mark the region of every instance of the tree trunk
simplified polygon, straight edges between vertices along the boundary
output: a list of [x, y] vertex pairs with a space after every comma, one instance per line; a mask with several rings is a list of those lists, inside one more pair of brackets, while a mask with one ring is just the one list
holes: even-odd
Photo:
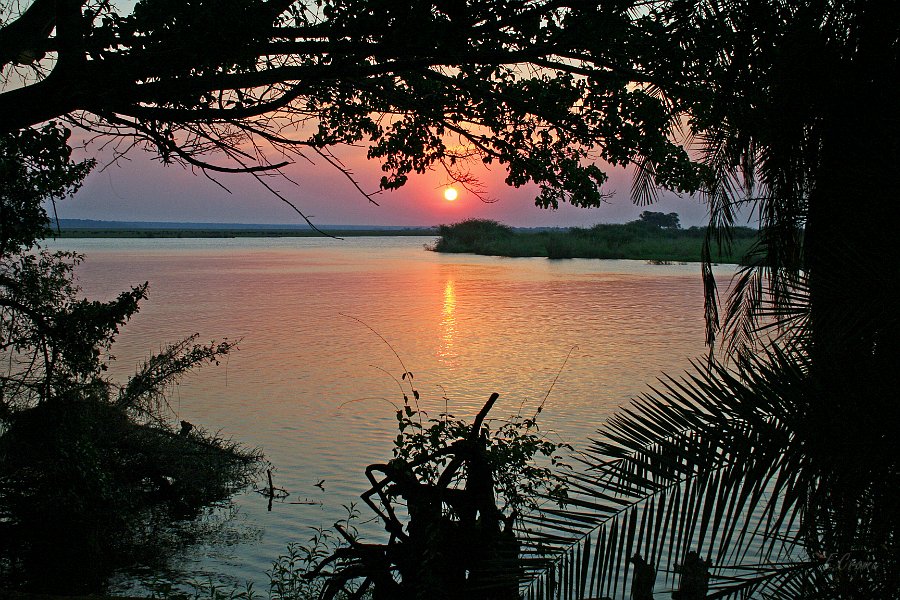
[[[893, 469], [898, 449], [896, 438], [900, 423], [900, 411], [893, 379], [900, 355], [900, 322], [897, 317], [896, 290], [900, 289], [900, 263], [896, 256], [900, 218], [896, 175], [900, 159], [900, 128], [896, 100], [889, 89], [900, 86], [896, 44], [900, 13], [896, 4], [875, 2], [848, 34], [859, 41], [854, 54], [834, 65], [832, 88], [822, 101], [820, 169], [809, 204], [805, 248], [810, 290], [811, 342], [811, 389], [807, 419], [815, 454], [824, 459], [827, 467], [810, 506], [820, 506], [811, 523], [824, 529], [823, 543], [830, 544], [829, 552], [845, 552], [860, 542], [871, 548], [889, 542], [897, 527], [896, 509], [873, 518], [871, 510], [895, 507], [899, 490]], [[859, 531], [859, 522], [874, 522], [874, 531]], [[885, 80], [895, 80], [894, 86], [884, 86]]]

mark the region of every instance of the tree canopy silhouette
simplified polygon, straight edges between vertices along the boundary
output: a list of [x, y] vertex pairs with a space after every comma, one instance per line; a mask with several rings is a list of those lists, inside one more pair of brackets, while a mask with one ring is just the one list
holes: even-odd
[[679, 215], [676, 213], [666, 213], [651, 211], [643, 211], [639, 216], [639, 222], [643, 224], [651, 225], [658, 228], [675, 229], [680, 229]]
[[[465, 181], [468, 160], [503, 163], [508, 170], [507, 183], [518, 186], [534, 180], [542, 186], [538, 204], [556, 207], [561, 200], [588, 207], [602, 203], [605, 174], [589, 157], [624, 165], [642, 156], [652, 157], [658, 181], [672, 188], [691, 192], [700, 186], [699, 174], [684, 148], [670, 139], [671, 110], [650, 86], [649, 76], [637, 70], [654, 32], [633, 22], [627, 5], [520, 0], [453, 2], [328, 1], [319, 3], [278, 0], [191, 1], [141, 0], [130, 14], [118, 14], [109, 2], [34, 0], [21, 15], [10, 15], [0, 31], [0, 53], [7, 85], [0, 97], [5, 132], [63, 117], [82, 128], [154, 147], [165, 161], [180, 161], [215, 171], [274, 169], [284, 165], [281, 154], [315, 153], [340, 143], [368, 143], [370, 158], [382, 160], [386, 174], [379, 184], [387, 190], [402, 185], [410, 174], [438, 165]], [[243, 148], [276, 149], [271, 159]]]

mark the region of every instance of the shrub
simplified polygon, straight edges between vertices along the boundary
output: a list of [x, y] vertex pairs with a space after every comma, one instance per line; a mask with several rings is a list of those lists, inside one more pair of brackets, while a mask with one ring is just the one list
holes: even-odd
[[514, 235], [510, 227], [492, 220], [480, 219], [469, 219], [450, 225], [440, 225], [437, 233], [442, 237], [435, 245], [435, 250], [441, 252], [467, 252], [482, 253], [494, 243], [510, 238]]

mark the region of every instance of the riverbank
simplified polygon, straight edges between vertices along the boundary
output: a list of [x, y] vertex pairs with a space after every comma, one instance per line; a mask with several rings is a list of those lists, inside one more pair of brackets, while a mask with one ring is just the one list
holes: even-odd
[[[699, 262], [702, 258], [702, 249], [706, 228], [666, 229], [652, 226], [639, 222], [624, 224], [600, 224], [590, 228], [576, 228], [527, 232], [518, 231], [494, 221], [473, 219], [450, 225], [441, 225], [437, 232], [440, 238], [430, 249], [444, 253], [471, 253], [491, 256], [524, 257], [624, 259], [644, 260], [654, 262]], [[739, 264], [757, 239], [757, 231], [746, 227], [737, 227], [730, 252], [713, 252], [712, 262], [727, 264]]]

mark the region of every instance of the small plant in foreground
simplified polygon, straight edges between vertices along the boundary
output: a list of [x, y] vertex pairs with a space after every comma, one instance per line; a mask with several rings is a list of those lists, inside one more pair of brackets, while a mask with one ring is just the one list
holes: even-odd
[[[520, 512], [538, 510], [538, 499], [552, 498], [559, 505], [564, 504], [567, 496], [565, 480], [556, 475], [551, 467], [566, 467], [560, 452], [572, 449], [566, 444], [552, 442], [541, 434], [535, 414], [531, 419], [516, 415], [504, 420], [485, 420], [480, 434], [485, 440], [485, 460], [491, 471], [495, 489], [503, 502], [502, 511]], [[447, 413], [443, 413], [422, 423], [422, 418], [428, 416], [426, 412], [417, 410], [406, 403], [396, 413], [399, 431], [395, 441], [394, 460], [413, 466], [412, 471], [421, 484], [436, 485], [443, 469], [449, 465], [452, 445], [466, 437], [472, 432], [472, 425]], [[461, 471], [454, 480], [461, 483], [467, 473]], [[535, 461], [543, 457], [543, 466]]]
[[[399, 600], [418, 598], [504, 600], [518, 598], [518, 587], [528, 565], [523, 553], [536, 554], [534, 547], [523, 551], [516, 534], [523, 513], [539, 511], [541, 501], [549, 499], [562, 506], [567, 498], [567, 482], [550, 468], [563, 466], [559, 453], [568, 446], [545, 440], [536, 423], [542, 407], [531, 418], [513, 417], [492, 428], [487, 418], [499, 395], [493, 393], [471, 424], [445, 412], [434, 418], [410, 404], [410, 395], [418, 402], [419, 394], [412, 383], [413, 375], [405, 369], [401, 379], [407, 382], [410, 390], [397, 414], [399, 432], [395, 442], [394, 457], [385, 464], [372, 464], [365, 470], [372, 487], [361, 498], [383, 522], [390, 539], [384, 544], [362, 543], [340, 523], [334, 526], [345, 542], [317, 564], [306, 576], [322, 582], [302, 589], [319, 593], [320, 599], [359, 597], [370, 592], [373, 599], [388, 598]], [[309, 564], [330, 538], [314, 537], [303, 555], [297, 555], [296, 548], [276, 566], [284, 573], [293, 573], [294, 564]]]
[[347, 516], [335, 524], [334, 529], [312, 528], [312, 536], [304, 543], [292, 543], [288, 545], [287, 554], [277, 557], [268, 573], [270, 581], [269, 600], [311, 600], [320, 598], [326, 581], [324, 577], [312, 577], [308, 575], [343, 545], [346, 536], [354, 540], [358, 537], [354, 523], [360, 515], [354, 503], [346, 506]]

